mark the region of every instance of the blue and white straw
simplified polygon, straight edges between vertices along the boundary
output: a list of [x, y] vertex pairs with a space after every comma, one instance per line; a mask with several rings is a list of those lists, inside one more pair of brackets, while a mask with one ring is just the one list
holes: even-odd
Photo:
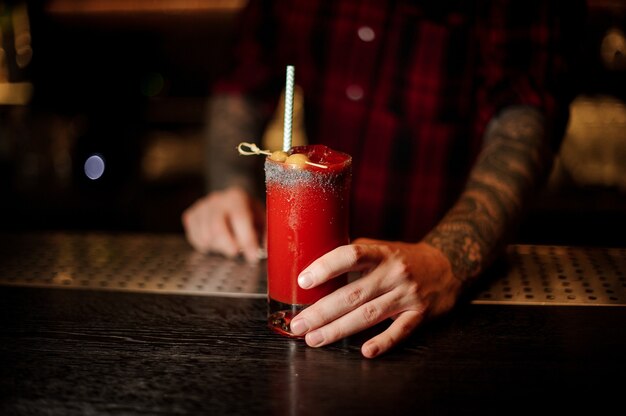
[[284, 121], [283, 144], [283, 151], [288, 152], [291, 148], [292, 136], [293, 114], [294, 90], [294, 85], [295, 71], [294, 66], [288, 65], [287, 67], [284, 112]]

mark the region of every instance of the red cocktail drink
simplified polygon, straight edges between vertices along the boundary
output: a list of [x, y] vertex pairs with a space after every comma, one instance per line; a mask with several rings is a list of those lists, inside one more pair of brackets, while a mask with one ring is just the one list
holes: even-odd
[[346, 283], [346, 276], [336, 278], [320, 286], [305, 290], [298, 287], [297, 278], [300, 272], [319, 257], [337, 247], [349, 243], [348, 224], [348, 208], [351, 173], [351, 157], [322, 145], [292, 147], [290, 154], [305, 154], [309, 161], [323, 166], [304, 164], [291, 164], [267, 158], [265, 164], [267, 203], [268, 294], [269, 310], [268, 325], [274, 330], [284, 335], [291, 336], [289, 325], [291, 318], [303, 309]]

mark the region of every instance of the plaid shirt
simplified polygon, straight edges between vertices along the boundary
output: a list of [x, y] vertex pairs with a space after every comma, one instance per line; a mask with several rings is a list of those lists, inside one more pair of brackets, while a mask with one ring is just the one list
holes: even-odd
[[307, 137], [311, 143], [321, 143], [353, 155], [352, 235], [407, 241], [418, 241], [438, 222], [460, 194], [470, 168], [480, 149], [485, 126], [501, 107], [523, 104], [539, 107], [552, 120], [558, 120], [554, 136], [561, 137], [568, 103], [564, 32], [570, 28], [558, 7], [567, 7], [566, 14], [573, 15], [575, 1], [556, 2], [539, 0], [497, 1], [423, 1], [295, 0], [251, 1], [241, 18], [241, 35], [235, 48], [233, 65], [215, 87], [215, 91], [247, 94], [260, 100], [269, 119], [284, 86], [286, 65], [291, 64], [296, 67], [296, 82], [303, 90]]

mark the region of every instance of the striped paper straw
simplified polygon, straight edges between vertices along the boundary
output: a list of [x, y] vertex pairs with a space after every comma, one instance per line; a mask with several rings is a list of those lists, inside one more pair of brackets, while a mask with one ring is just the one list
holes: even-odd
[[283, 146], [283, 151], [288, 152], [291, 148], [292, 136], [293, 114], [294, 88], [294, 83], [295, 71], [294, 66], [288, 65], [287, 68], [286, 79], [284, 119]]

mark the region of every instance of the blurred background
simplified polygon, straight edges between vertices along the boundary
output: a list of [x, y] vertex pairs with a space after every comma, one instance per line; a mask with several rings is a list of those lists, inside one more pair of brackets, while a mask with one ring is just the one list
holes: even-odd
[[[62, 0], [32, 1], [0, 0], [0, 231], [57, 230], [97, 230], [143, 232], [182, 232], [180, 213], [203, 193], [203, 147], [204, 111], [209, 86], [223, 63], [226, 44], [233, 31], [234, 18], [246, 0]], [[572, 103], [572, 118], [549, 182], [521, 228], [517, 243], [625, 246], [626, 219], [626, 0], [588, 0], [589, 11], [582, 50], [578, 98]]]

